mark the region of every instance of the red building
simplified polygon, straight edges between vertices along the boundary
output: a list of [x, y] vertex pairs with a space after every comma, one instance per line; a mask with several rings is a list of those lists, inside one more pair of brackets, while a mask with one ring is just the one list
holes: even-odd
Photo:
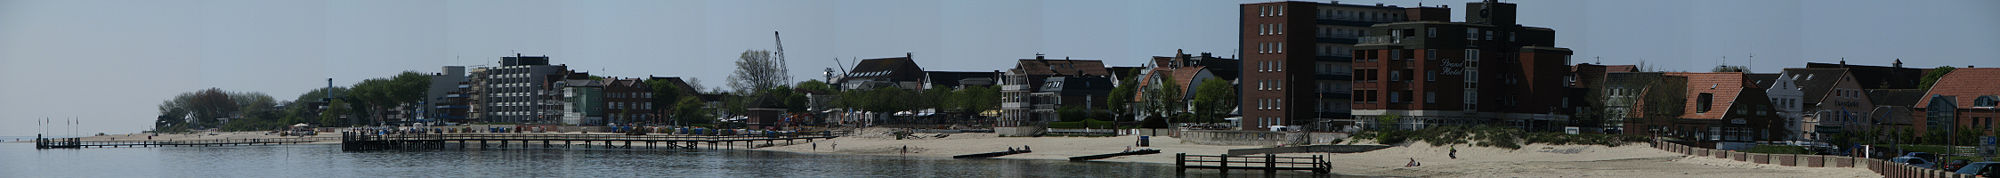
[[[1960, 128], [1976, 130], [1988, 134], [1992, 134], [1995, 127], [2000, 125], [1995, 123], [1995, 118], [2000, 117], [2000, 110], [1996, 110], [1996, 105], [2000, 105], [2000, 81], [2000, 69], [1990, 68], [1959, 68], [1938, 79], [1915, 107], [1917, 111], [1914, 117], [1925, 121], [1916, 123], [1917, 133], [1925, 133], [1929, 130], [1936, 129], [1955, 129]], [[1953, 107], [1948, 109], [1940, 107]]]
[[1242, 117], [1240, 130], [1263, 130], [1276, 125], [1302, 126], [1308, 130], [1325, 131], [1338, 129], [1353, 122], [1348, 101], [1352, 96], [1351, 88], [1354, 51], [1358, 39], [1368, 33], [1370, 26], [1384, 23], [1414, 21], [1448, 21], [1450, 17], [1446, 9], [1441, 7], [1425, 7], [1407, 8], [1377, 4], [1373, 6], [1315, 2], [1282, 1], [1275, 2], [1244, 4], [1240, 6], [1240, 79], [1238, 87]]
[[1490, 2], [1467, 3], [1467, 22], [1420, 21], [1387, 23], [1372, 26], [1354, 49], [1353, 115], [1359, 121], [1375, 127], [1390, 126], [1407, 129], [1415, 129], [1438, 125], [1502, 125], [1537, 130], [1556, 130], [1568, 122], [1570, 87], [1570, 49], [1554, 47], [1554, 30], [1515, 24], [1515, 4]]

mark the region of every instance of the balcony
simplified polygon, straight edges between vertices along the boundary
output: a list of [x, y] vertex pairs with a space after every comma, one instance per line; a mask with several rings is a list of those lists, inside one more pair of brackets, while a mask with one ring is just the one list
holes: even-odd
[[1318, 19], [1315, 21], [1319, 24], [1336, 25], [1344, 26], [1361, 27], [1368, 27], [1382, 22], [1372, 22], [1349, 20], [1325, 19]]
[[1351, 74], [1347, 73], [1315, 73], [1314, 77], [1317, 79], [1326, 80], [1352, 80], [1353, 78]]
[[1404, 41], [1409, 40], [1414, 40], [1414, 37], [1404, 37], [1398, 38], [1391, 36], [1368, 36], [1364, 37], [1361, 37], [1357, 43], [1357, 45], [1374, 45], [1395, 44], [1399, 44]]
[[1329, 56], [1314, 56], [1314, 60], [1322, 62], [1352, 62], [1353, 58], [1351, 55], [1331, 55]]
[[1027, 109], [1027, 104], [1024, 103], [1026, 102], [1004, 102], [1002, 105], [1003, 108], [1012, 108], [1023, 109]]
[[1320, 91], [1315, 93], [1319, 98], [1334, 99], [1347, 99], [1351, 98], [1351, 94], [1347, 91]]
[[1011, 84], [1009, 85], [1003, 85], [1002, 87], [1002, 91], [1028, 91], [1026, 85], [1020, 84]]
[[1319, 37], [1315, 38], [1316, 42], [1325, 43], [1352, 44], [1354, 44], [1359, 40], [1353, 37]]

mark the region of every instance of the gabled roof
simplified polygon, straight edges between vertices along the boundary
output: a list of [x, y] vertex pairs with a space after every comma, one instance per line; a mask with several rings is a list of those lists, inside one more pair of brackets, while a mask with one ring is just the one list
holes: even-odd
[[1771, 88], [1775, 84], [1777, 79], [1782, 75], [1780, 74], [1745, 74], [1745, 78], [1755, 84], [1760, 88]]
[[997, 72], [969, 72], [947, 71], [925, 71], [927, 79], [932, 85], [941, 85], [949, 87], [955, 87], [961, 85], [961, 80], [972, 78], [986, 78], [998, 81], [1001, 73]]
[[[1737, 101], [1737, 97], [1742, 94], [1744, 89], [1754, 89], [1754, 85], [1748, 85], [1743, 74], [1735, 72], [1718, 72], [1714, 73], [1666, 73], [1670, 76], [1683, 76], [1688, 77], [1686, 106], [1681, 118], [1692, 119], [1722, 119], [1736, 104], [1732, 101]], [[1709, 112], [1699, 112], [1699, 98], [1701, 93], [1708, 93], [1712, 95]]]
[[1818, 103], [1820, 99], [1825, 97], [1848, 74], [1846, 69], [1826, 68], [1788, 68], [1784, 70], [1784, 75], [1793, 75], [1794, 85], [1801, 89], [1803, 95], [1802, 99], [1804, 103]]
[[2000, 68], [1961, 68], [1953, 71], [1940, 78], [1920, 100], [1915, 107], [1924, 108], [1931, 104], [1931, 96], [1939, 95], [1950, 96], [1955, 96], [1958, 102], [1957, 104], [1960, 109], [1971, 109], [1974, 105], [1966, 102], [1976, 101], [1977, 96], [2000, 96]]
[[843, 77], [845, 78], [885, 78], [894, 81], [921, 81], [925, 74], [921, 67], [916, 64], [910, 57], [895, 57], [891, 58], [887, 58], [865, 59], [857, 63], [855, 67]]
[[1852, 74], [1859, 86], [1865, 89], [1914, 89], [1919, 88], [1920, 79], [1930, 69], [1925, 69], [1893, 67], [1841, 64], [1815, 63], [1808, 63], [1807, 68], [1822, 68], [1843, 69], [1847, 70]]
[[1871, 103], [1880, 106], [1896, 106], [1911, 107], [1916, 105], [1923, 97], [1927, 91], [1919, 89], [1864, 89]]
[[669, 77], [649, 76], [648, 81], [658, 80], [662, 80], [667, 82], [675, 88], [679, 89], [682, 94], [689, 95], [693, 95], [701, 93], [690, 85], [690, 84], [679, 77]]
[[1080, 76], [1093, 76], [1108, 77], [1110, 74], [1101, 61], [1095, 60], [1050, 59], [1020, 59], [1013, 71], [1020, 74], [1031, 75], [1057, 75]]

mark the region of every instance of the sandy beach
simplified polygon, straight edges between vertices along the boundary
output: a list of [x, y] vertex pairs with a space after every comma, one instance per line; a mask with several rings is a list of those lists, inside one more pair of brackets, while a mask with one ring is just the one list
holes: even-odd
[[[1640, 145], [1631, 145], [1616, 147], [1568, 145], [1526, 145], [1517, 150], [1457, 145], [1458, 159], [1449, 158], [1451, 146], [1431, 146], [1425, 143], [1414, 143], [1409, 145], [1362, 153], [1340, 154], [1326, 154], [1334, 166], [1333, 172], [1345, 175], [1411, 177], [1816, 177], [1881, 177], [1863, 168], [1812, 168], [1754, 164], [1707, 157], [1689, 157]], [[1003, 151], [1008, 147], [1030, 146], [1035, 152], [1001, 157], [995, 159], [1032, 159], [1065, 160], [1069, 157], [1119, 152], [1134, 144], [1138, 136], [1100, 137], [999, 137], [985, 133], [950, 134], [946, 137], [897, 140], [884, 134], [882, 129], [869, 129], [852, 136], [809, 143], [758, 148], [762, 150], [822, 154], [879, 155], [905, 155], [898, 150], [907, 145], [910, 151], [906, 156], [947, 158], [956, 155]], [[1152, 137], [1152, 148], [1162, 150], [1161, 154], [1131, 156], [1103, 159], [1096, 161], [1174, 164], [1174, 153], [1213, 155], [1226, 153], [1228, 149], [1253, 148], [1257, 146], [1223, 146], [1184, 144], [1178, 139], [1165, 137]], [[1417, 159], [1423, 166], [1403, 167], [1411, 159]], [[1309, 156], [1315, 154], [1281, 154], [1281, 156]], [[935, 136], [921, 133], [916, 136]]]

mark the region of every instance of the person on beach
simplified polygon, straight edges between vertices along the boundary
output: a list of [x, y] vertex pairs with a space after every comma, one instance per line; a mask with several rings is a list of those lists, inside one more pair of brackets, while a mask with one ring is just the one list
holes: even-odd
[[813, 143], [812, 144], [812, 150], [816, 151], [817, 149], [816, 150], [817, 146], [817, 143], [815, 142]]
[[907, 155], [908, 151], [908, 147], [909, 146], [905, 145], [901, 148], [901, 154], [903, 155]]
[[1421, 164], [1421, 163], [1414, 160], [1414, 158], [1410, 158], [1410, 160], [1406, 165], [1405, 167], [1413, 167], [1420, 166]]
[[1450, 153], [1447, 155], [1452, 159], [1456, 159], [1456, 152], [1455, 145], [1451, 147], [1450, 148]]

